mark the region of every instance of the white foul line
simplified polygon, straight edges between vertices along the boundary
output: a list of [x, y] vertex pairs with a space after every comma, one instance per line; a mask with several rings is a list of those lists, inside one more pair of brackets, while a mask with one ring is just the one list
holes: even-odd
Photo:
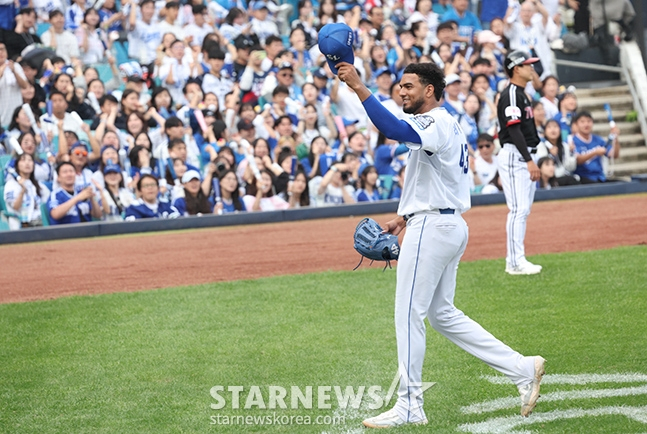
[[[625, 396], [642, 395], [647, 393], [647, 385], [643, 386], [614, 389], [588, 390], [568, 391], [560, 391], [541, 394], [540, 402], [545, 402], [584, 399], [592, 399]], [[470, 405], [461, 408], [461, 411], [466, 414], [474, 414], [490, 412], [508, 408], [512, 408], [520, 405], [520, 401], [518, 397], [507, 397]]]
[[[582, 409], [559, 410], [543, 413], [533, 413], [531, 417], [527, 418], [523, 418], [519, 416], [511, 416], [495, 418], [483, 422], [459, 425], [458, 430], [475, 434], [498, 434], [511, 433], [513, 429], [519, 426], [551, 422], [556, 420], [580, 418], [587, 416], [622, 415], [639, 422], [647, 424], [647, 406], [643, 407], [626, 407], [614, 406], [586, 410]], [[515, 434], [530, 434], [530, 431], [514, 431]]]
[[[547, 384], [569, 384], [580, 385], [594, 383], [620, 383], [643, 382], [647, 382], [647, 375], [636, 373], [625, 373], [623, 374], [577, 374], [573, 375], [563, 374], [549, 374], [544, 376], [542, 380], [542, 385]], [[500, 376], [484, 376], [481, 377], [494, 384], [510, 384], [510, 380], [506, 377]]]

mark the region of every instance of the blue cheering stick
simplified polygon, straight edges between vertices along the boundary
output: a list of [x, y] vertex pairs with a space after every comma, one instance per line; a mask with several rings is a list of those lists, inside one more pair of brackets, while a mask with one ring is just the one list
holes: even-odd
[[[614, 129], [616, 126], [610, 106], [608, 103], [605, 103], [603, 107], [607, 115], [610, 130]], [[607, 144], [606, 148], [608, 153], [612, 149], [613, 143], [617, 137], [615, 133], [611, 132], [610, 133], [607, 140]]]
[[289, 178], [289, 181], [294, 181], [296, 175], [297, 165], [297, 158], [296, 156], [292, 156], [291, 159], [291, 170]]
[[[222, 203], [221, 192], [220, 188], [219, 179], [215, 177], [212, 180], [212, 185], [215, 203], [217, 205], [221, 203]], [[223, 209], [218, 209], [217, 212], [220, 216], [223, 212]]]

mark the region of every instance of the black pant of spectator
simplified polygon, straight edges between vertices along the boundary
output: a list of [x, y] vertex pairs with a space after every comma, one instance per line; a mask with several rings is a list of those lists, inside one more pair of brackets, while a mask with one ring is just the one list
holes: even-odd
[[574, 16], [574, 33], [585, 32], [587, 35], [590, 34], [590, 19], [589, 4], [589, 0], [579, 0], [579, 8], [576, 12]]
[[556, 178], [557, 184], [560, 186], [578, 185], [581, 183], [579, 179], [574, 176], [570, 175], [564, 175], [566, 176], [558, 177]]

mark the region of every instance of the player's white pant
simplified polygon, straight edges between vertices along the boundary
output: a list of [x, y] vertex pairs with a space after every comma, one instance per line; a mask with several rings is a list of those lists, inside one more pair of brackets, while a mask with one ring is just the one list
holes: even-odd
[[531, 181], [527, 165], [523, 160], [521, 155], [515, 146], [511, 144], [504, 144], [497, 157], [499, 174], [509, 211], [506, 224], [507, 244], [506, 264], [512, 267], [518, 266], [525, 261], [525, 250], [524, 243], [527, 219], [530, 213], [536, 189], [536, 182]]
[[458, 265], [467, 245], [468, 237], [467, 224], [460, 215], [447, 215], [424, 213], [413, 216], [408, 222], [398, 262], [395, 311], [396, 334], [399, 366], [406, 372], [401, 372], [398, 400], [394, 408], [404, 421], [415, 422], [425, 418], [423, 408], [423, 397], [420, 393], [423, 363], [426, 347], [426, 329], [424, 321], [427, 317], [432, 327], [463, 349], [509, 377], [518, 386], [526, 383], [534, 376], [534, 365], [532, 357], [525, 357], [501, 342], [453, 305]]

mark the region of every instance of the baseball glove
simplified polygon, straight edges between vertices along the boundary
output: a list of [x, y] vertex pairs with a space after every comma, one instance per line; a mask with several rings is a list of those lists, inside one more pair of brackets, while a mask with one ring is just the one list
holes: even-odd
[[398, 259], [400, 248], [397, 236], [383, 232], [383, 230], [375, 220], [368, 218], [364, 218], [357, 226], [354, 235], [354, 249], [363, 256], [354, 270], [360, 266], [364, 258], [368, 258], [372, 261], [386, 261], [385, 269], [391, 266], [390, 261]]

